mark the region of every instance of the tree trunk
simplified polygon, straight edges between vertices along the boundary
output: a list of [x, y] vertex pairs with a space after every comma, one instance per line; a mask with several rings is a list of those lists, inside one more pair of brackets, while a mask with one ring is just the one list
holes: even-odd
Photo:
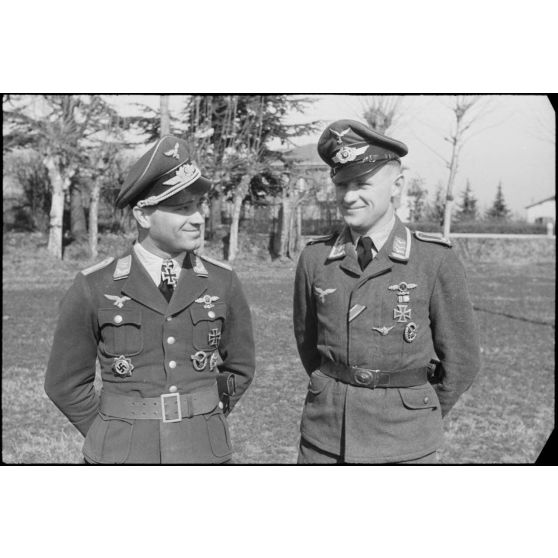
[[96, 180], [92, 185], [90, 195], [89, 224], [89, 246], [92, 260], [98, 258], [98, 212], [100, 192], [100, 183]]
[[[49, 219], [49, 236], [47, 249], [55, 258], [62, 259], [63, 218], [64, 210], [64, 201], [65, 193], [69, 186], [70, 181], [68, 176], [66, 176], [61, 172], [59, 161], [54, 156], [49, 156], [44, 159], [45, 166], [47, 167], [52, 189], [52, 198]], [[74, 173], [67, 173], [70, 175]]]
[[457, 168], [458, 159], [457, 156], [457, 136], [454, 140], [449, 168], [450, 171], [446, 193], [446, 200], [444, 212], [443, 235], [445, 238], [449, 239], [451, 228], [451, 221], [453, 205], [453, 189]]
[[245, 174], [242, 178], [240, 183], [235, 190], [233, 196], [233, 201], [232, 218], [230, 228], [229, 242], [228, 259], [229, 261], [233, 261], [236, 257], [238, 253], [238, 235], [240, 216], [243, 201], [248, 191], [251, 176]]
[[169, 95], [160, 95], [160, 136], [169, 135], [170, 133], [170, 124], [169, 101]]
[[80, 184], [73, 182], [70, 186], [70, 228], [72, 237], [76, 240], [84, 240], [87, 236], [87, 230], [85, 214], [83, 203], [83, 198]]
[[213, 239], [218, 229], [221, 225], [221, 198], [220, 194], [215, 197], [211, 199], [209, 220], [208, 224], [209, 234], [209, 238]]

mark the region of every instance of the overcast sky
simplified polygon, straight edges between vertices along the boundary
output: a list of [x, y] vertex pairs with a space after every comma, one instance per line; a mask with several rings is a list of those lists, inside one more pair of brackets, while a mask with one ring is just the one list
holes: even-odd
[[[483, 210], [492, 204], [498, 185], [501, 180], [505, 199], [511, 209], [519, 215], [523, 215], [525, 206], [555, 194], [555, 129], [553, 108], [545, 96], [510, 95], [492, 95], [487, 100], [488, 107], [471, 130], [471, 138], [464, 146], [454, 192], [457, 200], [468, 178]], [[401, 118], [390, 131], [390, 135], [407, 144], [410, 152], [403, 160], [407, 168], [407, 178], [419, 177], [425, 180], [425, 185], [432, 194], [440, 180], [445, 184], [448, 172], [442, 157], [449, 157], [449, 144], [442, 139], [451, 130], [452, 116], [450, 109], [451, 97], [430, 95], [410, 96], [404, 98], [401, 109]], [[295, 113], [287, 118], [288, 123], [322, 120], [324, 127], [332, 121], [343, 118], [361, 120], [367, 97], [360, 95], [309, 95], [316, 100], [303, 114]], [[160, 101], [158, 96], [122, 95], [110, 98], [124, 113], [134, 112], [131, 102], [141, 102], [156, 107]], [[183, 106], [184, 96], [171, 96], [170, 109], [174, 113]], [[316, 142], [321, 132], [311, 136], [296, 138], [297, 145]]]

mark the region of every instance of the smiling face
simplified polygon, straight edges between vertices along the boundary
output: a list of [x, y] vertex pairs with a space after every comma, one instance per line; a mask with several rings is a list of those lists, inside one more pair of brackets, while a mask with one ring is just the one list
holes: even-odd
[[336, 200], [345, 222], [356, 235], [364, 235], [380, 228], [392, 218], [394, 211], [392, 200], [401, 193], [404, 183], [404, 179], [400, 172], [400, 167], [398, 163], [388, 163], [375, 172], [353, 180], [336, 184]]
[[175, 207], [170, 205], [141, 208], [133, 207], [133, 213], [140, 227], [140, 241], [143, 247], [155, 254], [163, 258], [173, 257], [185, 251], [192, 251], [200, 247], [202, 238], [202, 226], [204, 222], [204, 208], [205, 200], [201, 194], [189, 194], [181, 205]]

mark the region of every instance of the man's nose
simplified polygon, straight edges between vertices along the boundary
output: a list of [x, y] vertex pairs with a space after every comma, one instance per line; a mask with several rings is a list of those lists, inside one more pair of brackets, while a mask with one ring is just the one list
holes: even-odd
[[205, 221], [204, 216], [202, 210], [197, 210], [196, 212], [191, 215], [190, 222], [193, 224], [200, 225], [204, 223]]

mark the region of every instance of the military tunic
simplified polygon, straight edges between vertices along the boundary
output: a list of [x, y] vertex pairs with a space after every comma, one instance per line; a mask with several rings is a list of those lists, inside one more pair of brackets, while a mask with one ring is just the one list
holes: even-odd
[[[232, 449], [227, 422], [218, 400], [216, 383], [217, 367], [209, 365], [213, 354], [213, 365], [220, 358], [219, 370], [233, 372], [236, 382], [236, 393], [229, 403], [231, 409], [248, 387], [254, 375], [254, 346], [250, 311], [236, 274], [217, 262], [191, 254], [186, 256], [177, 285], [168, 304], [133, 251], [125, 257], [79, 274], [62, 301], [45, 380], [45, 390], [51, 399], [85, 437], [83, 452], [87, 460], [96, 463], [218, 463], [230, 460]], [[126, 419], [103, 412], [94, 384], [96, 358], [99, 362], [102, 381], [102, 396], [124, 396], [138, 398], [157, 398], [164, 394], [206, 394], [213, 408], [177, 422], [165, 422], [155, 419]], [[116, 361], [132, 364], [131, 376], [114, 373]], [[192, 356], [201, 351], [208, 356], [203, 369], [197, 371]]]
[[[397, 218], [394, 227], [385, 244], [363, 273], [360, 268], [348, 227], [338, 236], [320, 240], [307, 246], [301, 254], [296, 272], [294, 302], [294, 332], [301, 360], [310, 378], [301, 424], [301, 437], [323, 451], [342, 456], [346, 462], [383, 463], [411, 460], [427, 455], [439, 448], [442, 438], [442, 419], [472, 382], [480, 367], [479, 338], [463, 267], [449, 246], [417, 238]], [[391, 372], [423, 367], [436, 357], [440, 360], [444, 375], [442, 382], [434, 386], [429, 383], [411, 387], [369, 389], [344, 383], [319, 370], [333, 363]]]

